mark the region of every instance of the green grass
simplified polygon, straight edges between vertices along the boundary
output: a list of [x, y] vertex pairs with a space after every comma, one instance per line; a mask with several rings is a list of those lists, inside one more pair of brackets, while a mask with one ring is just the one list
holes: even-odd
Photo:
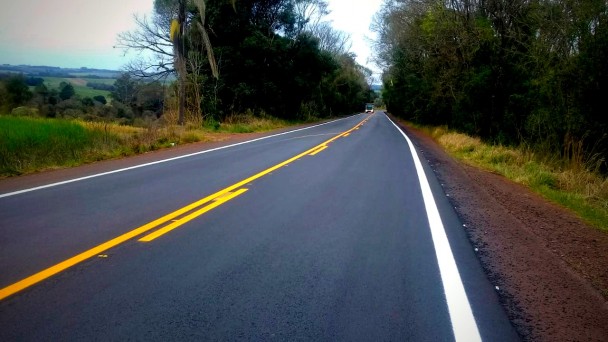
[[450, 131], [444, 127], [417, 127], [433, 137], [452, 156], [468, 164], [498, 173], [518, 183], [525, 185], [542, 196], [573, 211], [590, 224], [603, 231], [608, 232], [608, 180], [605, 176], [590, 171], [583, 165], [577, 165], [563, 160], [559, 157], [537, 152], [532, 149], [522, 147], [518, 148], [487, 144], [478, 139], [459, 133]]
[[0, 177], [8, 177], [50, 169], [76, 166], [90, 162], [138, 154], [182, 144], [204, 141], [223, 141], [236, 133], [265, 131], [288, 126], [286, 121], [270, 118], [233, 118], [230, 123], [220, 124], [219, 128], [190, 125], [185, 127], [169, 124], [163, 126], [153, 122], [144, 127], [134, 127], [105, 122], [86, 122], [74, 120], [33, 118], [29, 117], [0, 116]]
[[74, 78], [48, 77], [43, 77], [44, 82], [48, 89], [54, 89], [59, 91], [59, 87], [61, 82], [71, 83], [75, 90], [76, 94], [82, 97], [93, 97], [99, 95], [106, 97], [108, 97], [110, 93], [109, 91], [99, 90], [93, 89], [86, 86], [87, 82], [100, 83], [114, 85], [115, 79]]
[[0, 176], [15, 175], [53, 165], [69, 166], [78, 164], [87, 152], [99, 138], [99, 133], [88, 130], [78, 123], [57, 120], [9, 117], [0, 117]]
[[[264, 132], [302, 123], [302, 122], [289, 121], [276, 118], [266, 114], [256, 115], [250, 112], [243, 114], [235, 114], [228, 116], [222, 123], [212, 120], [205, 122], [198, 116], [188, 112], [186, 112], [185, 118], [186, 126], [192, 128], [200, 129], [208, 133], [245, 133]], [[168, 110], [162, 115], [166, 122], [175, 125], [178, 121], [178, 114], [176, 110]]]
[[283, 120], [268, 116], [259, 117], [255, 117], [251, 115], [236, 115], [227, 118], [224, 122], [221, 123], [217, 129], [218, 132], [235, 133], [241, 133], [264, 132], [295, 124]]

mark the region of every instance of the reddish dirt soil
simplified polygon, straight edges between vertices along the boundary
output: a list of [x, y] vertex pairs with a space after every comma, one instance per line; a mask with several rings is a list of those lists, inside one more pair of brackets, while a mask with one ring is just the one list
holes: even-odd
[[498, 286], [502, 304], [523, 340], [528, 341], [608, 341], [608, 234], [587, 225], [566, 209], [547, 201], [528, 189], [499, 175], [466, 165], [450, 157], [432, 138], [420, 131], [406, 127], [406, 131], [432, 166], [467, 229], [472, 244], [479, 249], [479, 258], [490, 280]]

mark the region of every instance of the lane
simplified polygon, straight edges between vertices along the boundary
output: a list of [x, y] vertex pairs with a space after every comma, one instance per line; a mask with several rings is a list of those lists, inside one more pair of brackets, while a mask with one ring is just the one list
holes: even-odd
[[[250, 340], [453, 340], [452, 318], [449, 313], [417, 172], [407, 143], [383, 114], [376, 114], [360, 128], [320, 149], [244, 186], [247, 192], [151, 242], [129, 241], [106, 252], [107, 257], [91, 259], [0, 303], [0, 340], [80, 339], [211, 340], [241, 339]], [[432, 178], [432, 173], [427, 172], [457, 261], [471, 302], [480, 333], [485, 341], [517, 340], [461, 230], [451, 229], [460, 225]], [[328, 139], [325, 135], [319, 139], [311, 137], [291, 140], [307, 142], [293, 149], [288, 139], [258, 148], [252, 147], [241, 153], [225, 151], [259, 172], [270, 164], [255, 166], [261, 157], [280, 162], [295, 154], [275, 158], [284, 147], [297, 154]], [[127, 192], [131, 202], [147, 201], [146, 194]], [[187, 196], [191, 180], [184, 179], [184, 187], [173, 197]], [[224, 182], [234, 179], [220, 172], [216, 175]], [[258, 158], [243, 160], [254, 152]], [[167, 176], [160, 169], [155, 177]], [[173, 167], [163, 171], [171, 174]]]
[[355, 116], [320, 126], [213, 152], [121, 172], [8, 197], [0, 199], [0, 288], [64, 260], [162, 216], [304, 151], [352, 127], [362, 120], [364, 116]]

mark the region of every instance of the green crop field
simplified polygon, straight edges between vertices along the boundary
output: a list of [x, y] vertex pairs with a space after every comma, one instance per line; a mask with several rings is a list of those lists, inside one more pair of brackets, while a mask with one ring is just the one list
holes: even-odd
[[67, 82], [71, 84], [74, 88], [76, 94], [82, 97], [93, 97], [99, 95], [103, 96], [108, 97], [110, 93], [109, 91], [92, 89], [85, 85], [89, 82], [96, 83], [100, 83], [112, 85], [115, 81], [115, 79], [107, 79], [85, 78], [72, 78], [50, 77], [43, 77], [44, 82], [48, 89], [54, 89], [59, 90], [60, 82]]

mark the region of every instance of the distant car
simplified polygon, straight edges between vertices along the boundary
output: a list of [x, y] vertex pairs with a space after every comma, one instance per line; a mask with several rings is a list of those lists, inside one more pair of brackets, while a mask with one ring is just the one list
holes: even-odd
[[365, 113], [374, 113], [374, 108], [373, 104], [366, 104]]

